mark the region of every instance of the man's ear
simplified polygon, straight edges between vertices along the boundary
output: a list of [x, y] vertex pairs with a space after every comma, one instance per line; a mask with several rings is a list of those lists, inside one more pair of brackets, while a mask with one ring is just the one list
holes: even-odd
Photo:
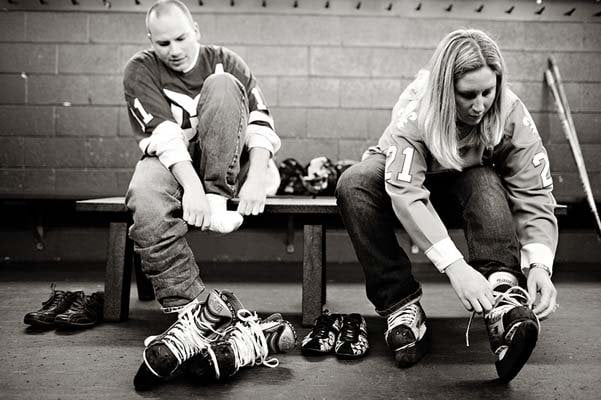
[[194, 29], [197, 41], [200, 43], [202, 35], [201, 35], [199, 27], [197, 23], [198, 22], [194, 22]]
[[147, 36], [148, 40], [152, 43], [152, 38], [150, 33], [148, 32], [146, 36]]

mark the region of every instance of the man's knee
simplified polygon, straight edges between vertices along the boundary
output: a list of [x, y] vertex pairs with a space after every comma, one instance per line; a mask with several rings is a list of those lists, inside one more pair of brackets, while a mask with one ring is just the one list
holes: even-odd
[[234, 89], [245, 93], [244, 85], [233, 75], [229, 73], [225, 72], [223, 73], [217, 73], [213, 74], [206, 78], [203, 84], [203, 89], [210, 91], [213, 93], [226, 93], [230, 90]]

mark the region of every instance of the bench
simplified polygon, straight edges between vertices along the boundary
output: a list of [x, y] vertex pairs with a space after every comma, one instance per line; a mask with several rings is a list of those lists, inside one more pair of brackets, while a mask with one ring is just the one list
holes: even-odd
[[[315, 318], [321, 314], [326, 298], [325, 271], [326, 257], [326, 221], [328, 217], [338, 215], [335, 197], [290, 197], [280, 196], [267, 198], [264, 213], [257, 217], [247, 217], [246, 219], [262, 218], [269, 215], [285, 217], [288, 221], [289, 233], [292, 232], [293, 222], [302, 224], [304, 237], [302, 269], [302, 325], [311, 326]], [[155, 299], [152, 286], [141, 270], [139, 257], [133, 252], [133, 243], [127, 234], [131, 222], [130, 215], [125, 205], [123, 196], [76, 201], [76, 211], [102, 213], [109, 217], [109, 238], [105, 280], [105, 293], [104, 318], [108, 321], [122, 321], [128, 318], [132, 267], [135, 274], [139, 300], [150, 300]], [[229, 202], [228, 208], [233, 209], [237, 206], [237, 198]], [[292, 243], [289, 237], [288, 243]]]

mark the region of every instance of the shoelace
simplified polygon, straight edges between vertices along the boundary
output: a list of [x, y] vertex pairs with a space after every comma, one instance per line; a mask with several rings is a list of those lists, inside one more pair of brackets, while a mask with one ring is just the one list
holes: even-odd
[[[204, 348], [209, 347], [210, 341], [204, 334], [207, 331], [216, 332], [209, 323], [202, 321], [202, 317], [201, 312], [202, 308], [195, 303], [194, 306], [185, 308], [181, 312], [178, 319], [169, 329], [164, 335], [161, 340], [171, 351], [178, 361], [179, 365], [193, 356], [197, 354]], [[154, 375], [161, 376], [154, 371], [146, 359], [146, 354], [144, 351], [143, 358], [146, 364]]]
[[390, 327], [398, 325], [406, 325], [410, 326], [414, 321], [417, 316], [418, 308], [416, 303], [413, 303], [396, 311], [389, 315], [387, 319], [387, 326]]
[[[527, 291], [518, 286], [514, 286], [503, 292], [492, 292], [495, 297], [495, 301], [492, 309], [489, 313], [489, 315], [501, 311], [503, 306], [508, 306], [511, 308], [517, 306], [526, 306], [530, 308], [532, 307], [532, 301]], [[468, 324], [465, 337], [466, 339], [466, 346], [469, 347], [469, 332], [473, 318], [477, 312], [473, 311], [471, 315]], [[535, 316], [540, 331], [540, 323], [537, 316]]]
[[42, 303], [43, 308], [48, 308], [55, 307], [63, 300], [67, 293], [67, 292], [63, 291], [59, 291], [54, 288], [56, 287], [54, 283], [51, 284], [51, 289], [52, 293], [50, 298]]
[[316, 321], [315, 326], [312, 332], [314, 337], [319, 338], [326, 338], [334, 323], [334, 316], [330, 315], [323, 315], [318, 317]]
[[[262, 329], [257, 315], [245, 309], [240, 309], [237, 314], [239, 321], [233, 326], [222, 333], [223, 336], [229, 336], [227, 340], [232, 346], [233, 352], [235, 359], [235, 371], [244, 366], [264, 365], [270, 368], [274, 368], [279, 365], [279, 361], [275, 358], [268, 359], [268, 345]], [[219, 379], [220, 375], [219, 367], [214, 353], [210, 346], [206, 349], [212, 359], [215, 370], [216, 378]]]
[[87, 299], [85, 296], [76, 296], [75, 300], [74, 300], [69, 309], [68, 312], [80, 312], [84, 310], [85, 308], [85, 303]]
[[355, 342], [359, 334], [361, 322], [356, 320], [353, 320], [346, 318], [343, 321], [343, 325], [340, 332], [339, 339], [343, 341]]

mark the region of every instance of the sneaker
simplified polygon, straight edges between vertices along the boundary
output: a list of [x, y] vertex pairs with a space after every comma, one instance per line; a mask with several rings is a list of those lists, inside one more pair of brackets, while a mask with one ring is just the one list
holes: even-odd
[[238, 310], [239, 321], [223, 332], [222, 340], [214, 343], [204, 350], [202, 354], [193, 358], [188, 367], [188, 371], [191, 376], [202, 379], [211, 378], [217, 380], [224, 380], [236, 374], [240, 368], [261, 365], [273, 368], [280, 364], [276, 358], [267, 359], [268, 354], [290, 352], [296, 345], [296, 332], [290, 323], [282, 318], [281, 314], [274, 314], [263, 320], [259, 319], [256, 314], [246, 310]]
[[316, 319], [315, 326], [305, 337], [302, 342], [301, 349], [302, 354], [307, 355], [321, 355], [331, 353], [334, 349], [335, 344], [339, 333], [342, 327], [342, 322], [343, 318], [342, 314], [332, 314], [326, 311]]
[[495, 292], [496, 298], [492, 310], [484, 315], [485, 322], [490, 340], [491, 348], [497, 359], [495, 363], [497, 372], [501, 381], [508, 382], [516, 376], [528, 360], [536, 344], [540, 327], [538, 319], [532, 310], [532, 304], [527, 291], [517, 285], [504, 292]]
[[83, 298], [84, 294], [83, 291], [72, 292], [68, 291], [56, 290], [54, 284], [51, 285], [52, 294], [46, 301], [42, 303], [42, 308], [36, 311], [31, 312], [25, 315], [24, 319], [24, 323], [36, 328], [55, 328], [55, 319], [57, 315], [63, 313], [68, 310], [72, 303], [78, 298]]
[[91, 295], [82, 296], [78, 296], [67, 311], [56, 316], [54, 321], [57, 328], [70, 329], [83, 329], [92, 327], [102, 321], [103, 316], [104, 294], [103, 292], [96, 292]]
[[236, 320], [237, 310], [244, 308], [232, 292], [213, 290], [203, 304], [196, 300], [184, 306], [164, 310], [168, 312], [178, 312], [178, 320], [160, 335], [145, 339], [146, 348], [143, 354], [143, 361], [134, 379], [135, 390], [147, 390], [164, 378], [172, 376], [182, 364], [211, 345], [211, 335], [219, 330], [224, 329]]
[[367, 328], [365, 319], [359, 313], [355, 313], [343, 316], [342, 328], [341, 329], [335, 344], [335, 353], [340, 358], [358, 358], [365, 355], [369, 348], [367, 336]]
[[391, 314], [387, 318], [387, 324], [388, 328], [385, 334], [385, 339], [390, 349], [394, 351], [395, 355], [395, 359], [399, 367], [405, 368], [411, 366], [419, 361], [429, 350], [429, 332], [426, 326], [426, 316], [419, 302], [415, 302], [399, 309]]

